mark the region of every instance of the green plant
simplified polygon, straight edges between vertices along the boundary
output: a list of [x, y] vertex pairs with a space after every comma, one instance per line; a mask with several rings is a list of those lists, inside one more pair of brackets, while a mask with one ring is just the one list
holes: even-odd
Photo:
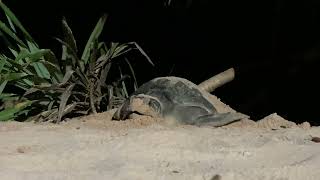
[[[80, 56], [76, 41], [71, 30], [64, 17], [62, 21], [63, 39], [56, 38], [62, 45], [62, 54], [60, 59], [49, 49], [41, 49], [30, 35], [25, 29], [15, 15], [0, 1], [0, 6], [4, 12], [7, 18], [7, 23], [0, 21], [0, 35], [8, 47], [10, 54], [3, 52], [0, 55], [0, 99], [3, 103], [0, 113], [0, 121], [14, 119], [25, 119], [37, 121], [47, 121], [60, 122], [66, 115], [71, 116], [84, 115], [110, 109], [119, 106], [128, 95], [124, 80], [130, 76], [123, 74], [119, 65], [120, 77], [116, 78], [112, 77], [110, 84], [106, 84], [107, 77], [112, 64], [119, 59], [124, 60], [128, 65], [134, 80], [134, 87], [137, 87], [135, 75], [132, 67], [128, 59], [124, 57], [126, 53], [134, 49], [138, 49], [152, 65], [154, 64], [138, 44], [134, 42], [124, 43], [113, 43], [107, 44], [98, 40], [108, 16], [104, 15], [100, 18], [92, 32], [86, 45]], [[5, 93], [4, 89], [15, 89], [17, 93]], [[19, 38], [18, 34], [22, 34], [23, 38]]]

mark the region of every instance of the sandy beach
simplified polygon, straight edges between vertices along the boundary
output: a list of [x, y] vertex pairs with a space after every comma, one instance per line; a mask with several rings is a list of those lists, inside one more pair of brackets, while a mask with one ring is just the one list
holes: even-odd
[[[112, 111], [69, 120], [60, 124], [36, 123], [4, 122], [0, 124], [0, 177], [4, 180], [69, 180], [73, 179], [86, 180], [112, 179], [127, 180], [215, 180], [219, 179], [224, 180], [318, 180], [320, 176], [320, 145], [315, 137], [320, 137], [320, 127], [311, 127], [308, 122], [297, 124], [284, 119], [275, 113], [268, 116], [256, 122], [249, 119], [245, 119], [219, 128], [209, 127], [201, 127], [182, 125], [172, 125], [161, 119], [155, 119], [143, 116], [121, 122], [111, 121]], [[212, 100], [216, 105], [219, 112], [235, 111], [212, 95]]]

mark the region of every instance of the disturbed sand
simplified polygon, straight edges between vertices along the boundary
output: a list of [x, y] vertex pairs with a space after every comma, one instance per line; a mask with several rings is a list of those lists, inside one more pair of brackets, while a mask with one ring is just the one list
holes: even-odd
[[[114, 179], [129, 180], [209, 180], [213, 179], [234, 180], [320, 180], [320, 143], [315, 142], [320, 135], [320, 127], [310, 127], [309, 123], [296, 124], [286, 120], [274, 113], [256, 122], [249, 119], [242, 120], [220, 128], [173, 125], [160, 119], [140, 116], [126, 121], [110, 121], [113, 111], [73, 119], [58, 125], [45, 123], [41, 124], [10, 122], [0, 123], [0, 179], [7, 180], [68, 180], [72, 179], [87, 180]], [[221, 102], [213, 95], [211, 100], [216, 104], [219, 112], [235, 111]]]

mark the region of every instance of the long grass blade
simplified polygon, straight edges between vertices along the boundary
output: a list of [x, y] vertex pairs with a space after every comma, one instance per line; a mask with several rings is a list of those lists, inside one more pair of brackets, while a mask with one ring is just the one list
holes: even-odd
[[13, 120], [15, 116], [15, 113], [18, 112], [18, 109], [17, 109], [13, 107], [12, 108], [8, 108], [1, 111], [0, 112], [0, 122], [2, 121], [6, 121]]
[[[21, 65], [15, 61], [11, 59], [1, 55], [0, 54], [0, 58], [1, 62], [6, 62], [7, 65], [9, 69], [11, 70], [9, 71], [14, 70], [18, 72], [23, 72], [28, 74], [29, 75], [33, 75], [33, 73], [32, 73]], [[24, 89], [29, 86], [32, 86], [33, 84], [34, 83], [27, 79], [22, 79], [22, 82], [16, 82], [16, 85], [21, 88]]]
[[19, 61], [27, 57], [29, 53], [29, 51], [25, 48], [21, 48], [19, 52], [15, 51], [15, 55], [16, 53], [15, 57], [15, 61], [21, 63], [21, 64], [24, 62]]
[[11, 47], [10, 45], [9, 49], [12, 54], [16, 57], [18, 54], [18, 52], [12, 48]]
[[51, 109], [46, 111], [44, 111], [39, 114], [29, 118], [25, 121], [29, 122], [33, 121], [37, 122], [41, 121], [45, 121], [51, 118], [55, 115], [56, 115], [58, 111], [56, 107], [55, 109]]
[[124, 54], [132, 50], [132, 48], [128, 48], [124, 49], [122, 52], [116, 53], [118, 54], [114, 56], [111, 58], [115, 58]]
[[[15, 62], [24, 62], [21, 60], [26, 59], [27, 63], [25, 63], [24, 68], [24, 70], [28, 69], [29, 71], [26, 73], [30, 74], [34, 74], [30, 72], [36, 72], [40, 77], [48, 79], [55, 78], [57, 82], [58, 81], [60, 80], [61, 74], [60, 68], [57, 66], [55, 58], [51, 50], [47, 49], [38, 49], [31, 53], [29, 52], [25, 49], [21, 50], [17, 57], [16, 56]], [[31, 69], [26, 67], [30, 66], [28, 65], [32, 65], [34, 69], [34, 71]], [[44, 57], [49, 57], [50, 61], [48, 61], [44, 60]]]
[[120, 55], [121, 53], [122, 55], [122, 53], [128, 46], [125, 44], [123, 44], [115, 48], [114, 52], [112, 53], [112, 57], [110, 58], [114, 58]]
[[105, 55], [108, 50], [108, 47], [107, 47], [105, 42], [99, 42], [98, 47], [99, 51], [100, 49], [100, 54], [104, 55], [104, 53]]
[[73, 87], [74, 89], [75, 84], [72, 84], [68, 86], [63, 94], [62, 94], [60, 103], [58, 113], [58, 117], [57, 122], [58, 124], [61, 120], [63, 115], [63, 113], [65, 110], [65, 108], [67, 104], [67, 102], [71, 94]]
[[13, 24], [19, 28], [23, 33], [24, 35], [27, 39], [28, 40], [34, 42], [33, 38], [31, 36], [23, 26], [16, 16], [14, 14], [4, 3], [0, 1], [0, 6], [8, 17], [9, 17]]
[[2, 31], [0, 31], [0, 38], [2, 38], [2, 41], [3, 39], [5, 46], [6, 44], [9, 48], [14, 46], [11, 44], [13, 43], [11, 43], [5, 35], [5, 34], [2, 33]]
[[111, 45], [110, 50], [109, 48], [109, 52], [108, 50], [106, 55], [111, 58], [112, 58], [114, 53], [115, 53], [116, 49], [117, 48], [119, 43], [116, 43], [112, 42]]
[[63, 38], [64, 40], [62, 44], [67, 47], [65, 52], [63, 53], [68, 53], [65, 55], [71, 54], [71, 58], [73, 66], [75, 66], [75, 64], [79, 64], [78, 65], [83, 73], [84, 71], [84, 63], [79, 60], [78, 55], [78, 51], [76, 41], [73, 34], [71, 29], [67, 23], [66, 19], [67, 18], [63, 17], [62, 22], [62, 26]]
[[3, 56], [0, 56], [0, 73], [1, 73], [3, 69], [5, 64], [6, 64], [6, 60], [1, 57]]
[[[68, 65], [73, 64], [71, 65], [75, 66], [76, 62], [80, 68], [83, 73], [84, 66], [83, 68], [83, 64], [80, 63], [80, 61], [77, 56], [77, 52], [75, 52], [71, 46], [66, 42], [58, 38], [55, 38], [56, 40], [62, 44], [65, 48], [63, 52], [63, 60], [67, 60], [69, 55], [69, 58], [71, 54], [71, 60], [72, 60], [71, 62], [67, 62]], [[71, 53], [68, 53], [69, 52]]]
[[57, 65], [50, 62], [49, 61], [41, 60], [39, 63], [43, 64], [46, 68], [48, 71], [50, 75], [50, 79], [51, 79], [53, 83], [59, 83], [62, 79], [63, 76], [61, 71], [59, 67]]
[[129, 44], [133, 44], [140, 52], [148, 61], [153, 67], [154, 65], [154, 64], [151, 59], [145, 52], [138, 44], [139, 43], [134, 42], [130, 42]]
[[14, 33], [11, 29], [6, 26], [6, 24], [1, 21], [0, 22], [0, 30], [7, 34], [8, 35], [13, 39], [19, 44], [22, 46], [26, 47], [26, 44]]
[[73, 50], [76, 54], [78, 50], [77, 49], [76, 41], [73, 35], [72, 31], [67, 22], [65, 17], [63, 17], [62, 24], [62, 29], [64, 38], [64, 42], [66, 42], [72, 50]]
[[97, 48], [98, 44], [96, 40], [94, 41], [93, 42], [91, 52], [88, 65], [89, 65], [89, 73], [90, 75], [94, 75], [94, 72], [96, 64], [98, 54], [98, 50]]
[[102, 32], [104, 25], [107, 19], [107, 15], [105, 13], [99, 20], [96, 25], [89, 38], [86, 44], [85, 48], [81, 57], [85, 64], [87, 63], [89, 59], [91, 46], [94, 40], [98, 38]]
[[49, 79], [51, 78], [49, 77], [51, 77], [49, 72], [45, 66], [41, 63], [33, 63], [32, 65], [37, 73], [38, 76], [42, 78]]
[[15, 95], [17, 94], [11, 93], [4, 93], [0, 94], [0, 100], [4, 101], [9, 100], [13, 100], [20, 99]]
[[0, 86], [0, 95], [1, 95], [5, 87], [8, 82], [7, 80], [6, 80], [2, 82]]
[[31, 88], [25, 93], [25, 95], [28, 94], [32, 93], [37, 90], [56, 90], [56, 89], [61, 87], [67, 84], [67, 83], [70, 79], [72, 75], [75, 71], [71, 70], [72, 71], [68, 71], [64, 76], [61, 82], [57, 84], [52, 84], [44, 83], [40, 85], [36, 85]]
[[74, 103], [69, 104], [65, 107], [63, 112], [62, 115], [63, 116], [73, 111], [77, 105], [78, 104], [74, 102]]
[[21, 111], [32, 104], [34, 102], [30, 101], [24, 101], [26, 102], [22, 102], [17, 104], [13, 107], [8, 108], [1, 111], [0, 112], [0, 121], [4, 121], [13, 120], [15, 118], [15, 114]]
[[57, 83], [61, 81], [63, 77], [62, 69], [61, 68], [57, 58], [56, 57], [54, 53], [50, 50], [49, 51], [47, 54], [44, 54], [44, 57], [46, 61], [51, 63], [55, 65], [58, 69], [55, 69], [55, 71], [53, 74], [53, 70], [51, 70], [48, 66], [47, 68], [50, 73], [54, 78], [54, 83]]
[[134, 90], [136, 91], [138, 87], [138, 85], [134, 70], [130, 62], [126, 57], [125, 60], [128, 65], [131, 72], [132, 76], [134, 80]]
[[[37, 63], [33, 63], [32, 65], [34, 68], [36, 72], [39, 77], [47, 79], [51, 79], [51, 76], [47, 68], [41, 63], [35, 62]], [[39, 52], [39, 49], [36, 43], [32, 41], [27, 41], [27, 44], [30, 52], [33, 53]], [[41, 56], [41, 53], [40, 54]]]
[[28, 80], [24, 79], [23, 78], [23, 82], [21, 82], [17, 81], [15, 84], [16, 86], [26, 91], [28, 89], [34, 84]]
[[103, 69], [101, 70], [100, 77], [100, 82], [101, 86], [105, 87], [103, 86], [105, 86], [107, 77], [112, 64], [113, 63], [107, 63]]
[[63, 86], [64, 85], [68, 82], [72, 75], [75, 71], [71, 70], [72, 71], [69, 71], [65, 74], [61, 83], [59, 83], [59, 86]]
[[0, 76], [0, 81], [4, 80], [11, 81], [20, 79], [25, 77], [29, 75], [25, 73], [8, 73]]
[[118, 66], [120, 74], [121, 81], [122, 87], [121, 91], [122, 89], [122, 94], [126, 99], [128, 96], [128, 94], [126, 86], [124, 81], [124, 77], [122, 73], [122, 71], [120, 66]]
[[41, 90], [42, 89], [34, 88], [29, 88], [23, 95], [23, 96], [27, 96], [28, 95], [36, 92]]
[[17, 33], [17, 32], [13, 23], [8, 15], [6, 15], [7, 19], [8, 22], [12, 30], [16, 33]]
[[39, 61], [43, 57], [51, 51], [48, 49], [38, 49], [31, 52], [26, 51], [28, 50], [21, 50], [15, 60], [16, 61], [20, 61], [22, 59], [28, 58], [28, 62], [35, 62]]
[[26, 67], [23, 66], [25, 65], [22, 65], [15, 61], [6, 57], [0, 57], [0, 58], [2, 61], [5, 60], [12, 71], [13, 70], [21, 72], [25, 72], [29, 74], [30, 75], [32, 75], [32, 73], [26, 71], [25, 67], [26, 69]]
[[65, 85], [69, 80], [71, 76], [74, 72], [75, 71], [68, 71], [65, 75], [61, 83], [57, 84], [47, 84], [35, 85], [31, 87], [33, 88], [30, 88], [25, 92], [23, 96], [25, 96], [33, 93], [38, 91], [45, 90], [56, 90]]

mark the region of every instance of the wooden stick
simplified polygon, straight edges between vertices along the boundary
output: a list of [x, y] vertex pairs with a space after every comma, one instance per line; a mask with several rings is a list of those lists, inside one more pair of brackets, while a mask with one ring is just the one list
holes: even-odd
[[204, 81], [198, 85], [200, 89], [201, 89], [210, 93], [214, 91], [216, 88], [220, 87], [225, 84], [233, 80], [235, 76], [235, 73], [234, 68], [231, 68], [227, 70], [216, 75], [212, 77], [207, 80]]

